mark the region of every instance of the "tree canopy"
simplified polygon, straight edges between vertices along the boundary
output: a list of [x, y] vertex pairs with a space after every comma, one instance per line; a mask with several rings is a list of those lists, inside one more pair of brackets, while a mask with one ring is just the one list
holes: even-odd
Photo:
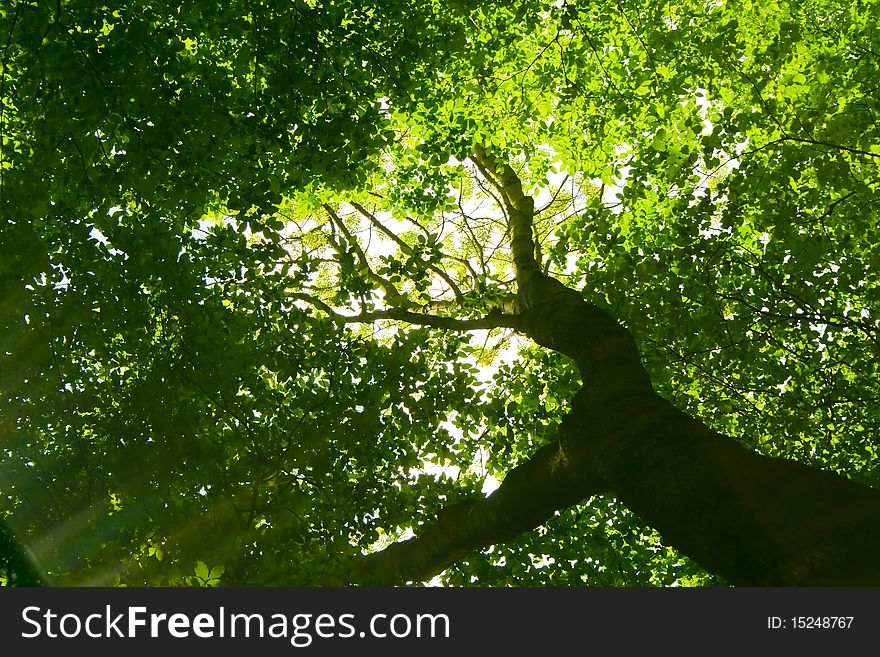
[[880, 546], [880, 211], [880, 6], [872, 0], [542, 1], [262, 0], [187, 3], [14, 0], [0, 8], [0, 504], [3, 582], [73, 585], [296, 585], [424, 582], [490, 586], [629, 586], [880, 582], [875, 552]]

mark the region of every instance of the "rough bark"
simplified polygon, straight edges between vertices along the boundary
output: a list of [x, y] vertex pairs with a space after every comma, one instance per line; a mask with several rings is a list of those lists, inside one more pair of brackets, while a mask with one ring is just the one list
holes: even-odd
[[553, 512], [600, 492], [609, 492], [663, 535], [665, 541], [734, 585], [880, 585], [880, 492], [840, 476], [787, 460], [769, 458], [753, 452], [680, 411], [654, 393], [632, 336], [606, 312], [586, 302], [579, 293], [541, 273], [535, 262], [531, 228], [532, 204], [509, 165], [498, 165], [479, 148], [474, 159], [501, 192], [507, 206], [521, 313], [516, 328], [538, 343], [575, 359], [584, 383], [559, 431], [558, 441], [539, 450], [530, 460], [511, 471], [497, 491], [486, 498], [460, 505], [442, 514], [436, 524], [423, 528], [416, 537], [369, 556], [356, 566], [355, 580], [373, 583], [397, 583], [426, 580], [468, 552], [507, 540], [544, 522]]

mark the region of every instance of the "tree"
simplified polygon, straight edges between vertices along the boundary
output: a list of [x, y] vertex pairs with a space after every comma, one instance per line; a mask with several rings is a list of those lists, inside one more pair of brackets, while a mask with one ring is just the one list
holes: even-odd
[[86, 2], [20, 2], [2, 12], [2, 347], [3, 515], [48, 581], [57, 583], [216, 584], [398, 583], [429, 580], [482, 585], [873, 584], [880, 582], [880, 498], [877, 462], [878, 222], [877, 40], [874, 3], [573, 3], [366, 3], [296, 0], [278, 3], [125, 3], [96, 9]]

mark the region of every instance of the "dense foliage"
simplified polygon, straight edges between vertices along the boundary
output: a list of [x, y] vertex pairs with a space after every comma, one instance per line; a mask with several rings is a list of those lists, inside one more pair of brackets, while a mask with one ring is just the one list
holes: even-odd
[[[377, 549], [434, 518], [445, 505], [484, 490], [553, 435], [580, 380], [568, 360], [501, 329], [468, 332], [421, 325], [420, 317], [476, 319], [504, 306], [513, 289], [503, 203], [470, 156], [477, 143], [508, 159], [538, 203], [535, 228], [545, 269], [611, 312], [636, 336], [657, 390], [678, 406], [757, 451], [794, 459], [880, 487], [877, 435], [880, 392], [880, 128], [880, 7], [871, 0], [652, 2], [411, 2], [367, 0], [47, 2], [18, 0], [0, 7], [0, 134], [0, 514], [50, 583], [65, 584], [331, 584], [345, 582], [350, 557]], [[440, 578], [446, 583], [491, 585], [666, 585], [716, 582], [609, 495], [564, 510], [544, 527], [456, 563]]]

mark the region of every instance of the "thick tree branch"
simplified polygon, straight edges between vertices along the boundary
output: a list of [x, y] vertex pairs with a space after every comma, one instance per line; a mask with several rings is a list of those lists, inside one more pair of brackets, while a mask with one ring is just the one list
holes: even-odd
[[520, 326], [520, 316], [499, 313], [491, 313], [483, 318], [462, 319], [415, 312], [396, 308], [360, 313], [356, 315], [345, 315], [337, 312], [324, 302], [311, 295], [299, 293], [289, 295], [291, 299], [306, 301], [324, 312], [337, 322], [344, 323], [370, 323], [381, 320], [390, 320], [406, 322], [411, 324], [458, 331], [483, 330], [498, 328], [516, 328]]
[[596, 483], [584, 479], [577, 467], [572, 467], [571, 458], [563, 441], [541, 447], [528, 461], [511, 470], [499, 488], [486, 498], [462, 502], [441, 512], [437, 522], [422, 529], [416, 537], [393, 545], [379, 552], [368, 555], [353, 565], [353, 580], [362, 584], [385, 585], [424, 581], [439, 573], [452, 562], [478, 549], [507, 541], [541, 524], [557, 510], [575, 504], [586, 496]]
[[488, 155], [481, 145], [475, 145], [473, 158], [484, 175], [490, 176], [490, 181], [494, 182], [502, 195], [507, 209], [510, 232], [510, 243], [519, 291], [526, 288], [534, 275], [541, 274], [540, 268], [535, 258], [535, 245], [532, 227], [534, 212], [534, 199], [524, 193], [520, 179], [507, 163], [497, 164], [494, 158]]
[[497, 328], [516, 328], [519, 324], [519, 315], [491, 314], [481, 318], [467, 319], [461, 319], [414, 312], [398, 309], [385, 310], [344, 317], [345, 323], [368, 323], [380, 320], [392, 320], [406, 322], [412, 324], [457, 331], [482, 330]]

